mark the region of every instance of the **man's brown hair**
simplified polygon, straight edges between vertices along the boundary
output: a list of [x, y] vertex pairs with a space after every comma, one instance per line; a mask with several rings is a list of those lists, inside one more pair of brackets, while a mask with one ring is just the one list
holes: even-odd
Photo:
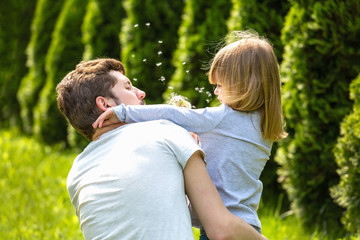
[[117, 82], [116, 78], [109, 74], [110, 70], [118, 71], [125, 75], [125, 69], [123, 65], [120, 61], [113, 59], [106, 58], [104, 59], [98, 59], [80, 62], [73, 71], [69, 72], [56, 87], [57, 95], [57, 102], [59, 110], [67, 119], [72, 126], [89, 140], [91, 141], [94, 131], [92, 124], [102, 112], [96, 105], [96, 98], [99, 96], [113, 98], [115, 98], [111, 90]]

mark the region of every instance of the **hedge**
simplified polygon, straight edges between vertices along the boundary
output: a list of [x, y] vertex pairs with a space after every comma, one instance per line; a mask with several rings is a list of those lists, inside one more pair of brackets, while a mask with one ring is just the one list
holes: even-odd
[[331, 188], [331, 195], [339, 205], [345, 209], [342, 219], [342, 222], [346, 229], [360, 237], [360, 171], [360, 90], [360, 73], [357, 78], [350, 84], [350, 97], [354, 102], [353, 109], [351, 113], [345, 117], [341, 125], [341, 134], [334, 149], [335, 159], [338, 166], [339, 167], [337, 171], [340, 177], [340, 183], [337, 185]]
[[335, 158], [332, 150], [336, 143], [342, 118], [350, 112], [352, 104], [348, 97], [350, 83], [360, 71], [360, 47], [358, 39], [360, 31], [360, 2], [355, 0], [340, 2], [331, 0], [321, 2], [313, 1], [292, 1], [292, 6], [286, 18], [282, 34], [282, 42], [286, 45], [281, 69], [284, 82], [283, 94], [284, 100], [284, 112], [288, 131], [290, 135], [281, 145], [277, 153], [276, 160], [281, 166], [279, 170], [280, 180], [285, 188], [292, 203], [292, 209], [308, 229], [313, 229], [317, 226], [319, 230], [334, 231], [341, 229], [340, 223], [341, 209], [333, 202], [328, 189], [338, 183], [339, 179], [336, 170]]
[[26, 50], [28, 72], [24, 78], [21, 81], [17, 94], [17, 98], [20, 104], [20, 111], [23, 124], [22, 128], [25, 133], [31, 134], [33, 129], [33, 109], [35, 106], [39, 97], [39, 93], [44, 84], [46, 79], [45, 66], [45, 59], [51, 40], [51, 34], [54, 28], [55, 22], [62, 6], [64, 1], [62, 0], [54, 2], [50, 0], [39, 0], [37, 3], [35, 13], [31, 25], [31, 37]]
[[89, 0], [86, 10], [86, 12], [82, 26], [82, 40], [84, 47], [83, 59], [88, 60], [101, 57], [108, 57], [118, 59], [120, 59], [120, 55], [121, 51], [119, 35], [123, 18], [126, 16], [121, 1], [99, 0]]
[[252, 29], [259, 33], [261, 36], [265, 36], [273, 44], [274, 50], [280, 64], [282, 59], [283, 49], [283, 45], [281, 41], [281, 31], [283, 27], [283, 22], [286, 15], [290, 7], [289, 1], [275, 0], [258, 1], [236, 0], [232, 0], [233, 5], [230, 17], [227, 24], [229, 31], [237, 30]]
[[0, 128], [2, 128], [21, 125], [20, 112], [20, 106], [16, 96], [21, 80], [27, 72], [26, 63], [26, 56], [25, 52], [30, 36], [30, 28], [31, 20], [33, 16], [35, 8], [35, 1], [19, 0], [8, 0], [10, 1], [5, 1], [1, 4], [0, 13], [0, 87], [0, 103], [1, 107], [0, 112]]
[[171, 65], [171, 60], [178, 40], [177, 31], [180, 24], [183, 5], [183, 1], [159, 1], [127, 0], [122, 2], [126, 11], [127, 17], [123, 22], [120, 38], [122, 49], [121, 59], [126, 68], [127, 75], [132, 81], [135, 86], [145, 91], [148, 94], [146, 98], [148, 103], [162, 103], [162, 94], [166, 89], [166, 85], [175, 68]]
[[168, 88], [163, 97], [166, 101], [173, 93], [180, 94], [189, 98], [190, 102], [197, 107], [206, 107], [212, 99], [212, 93], [213, 88], [209, 83], [206, 75], [208, 63], [215, 53], [218, 41], [227, 34], [226, 20], [230, 15], [231, 2], [224, 0], [212, 2], [204, 0], [186, 0], [181, 24], [178, 31], [179, 41], [172, 62], [175, 67], [175, 71], [168, 84]]
[[64, 4], [56, 23], [54, 31], [52, 35], [52, 40], [45, 60], [46, 80], [45, 84], [40, 93], [40, 96], [34, 111], [34, 135], [38, 138], [49, 143], [52, 143], [65, 140], [67, 139], [67, 124], [64, 118], [57, 109], [56, 95], [55, 88], [58, 82], [70, 71], [74, 69], [75, 65], [81, 61], [83, 50], [83, 45], [81, 41], [81, 26], [84, 17], [87, 1], [83, 0], [66, 0], [65, 4]]

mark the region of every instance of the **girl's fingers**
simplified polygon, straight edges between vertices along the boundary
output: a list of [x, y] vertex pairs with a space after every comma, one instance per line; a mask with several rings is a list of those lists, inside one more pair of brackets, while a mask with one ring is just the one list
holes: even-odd
[[96, 127], [101, 128], [102, 126], [102, 121], [103, 123], [102, 115], [100, 115], [93, 124], [92, 123], [93, 128], [98, 128]]
[[109, 120], [114, 112], [113, 113], [112, 109], [108, 109], [100, 115], [93, 124], [92, 123], [93, 128], [100, 128], [104, 126], [110, 125], [111, 123], [111, 121]]

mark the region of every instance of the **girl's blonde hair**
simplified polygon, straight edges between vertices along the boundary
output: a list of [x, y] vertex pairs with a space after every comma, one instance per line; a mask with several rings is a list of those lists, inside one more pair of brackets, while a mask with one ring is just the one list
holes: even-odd
[[281, 84], [279, 66], [271, 44], [266, 39], [261, 37], [256, 33], [252, 31], [242, 31], [240, 32], [232, 32], [231, 39], [238, 39], [230, 43], [217, 52], [211, 63], [209, 74], [209, 80], [212, 85], [218, 83], [222, 85], [222, 101], [235, 110], [246, 112], [259, 111], [261, 116], [261, 131], [264, 138], [273, 141], [280, 140], [288, 136], [284, 129], [281, 101]]

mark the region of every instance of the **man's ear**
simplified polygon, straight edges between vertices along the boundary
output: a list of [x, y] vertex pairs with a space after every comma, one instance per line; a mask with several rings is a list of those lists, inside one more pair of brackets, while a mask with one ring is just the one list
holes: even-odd
[[96, 104], [100, 110], [104, 111], [104, 112], [110, 107], [107, 103], [107, 99], [101, 96], [98, 96], [96, 99]]

